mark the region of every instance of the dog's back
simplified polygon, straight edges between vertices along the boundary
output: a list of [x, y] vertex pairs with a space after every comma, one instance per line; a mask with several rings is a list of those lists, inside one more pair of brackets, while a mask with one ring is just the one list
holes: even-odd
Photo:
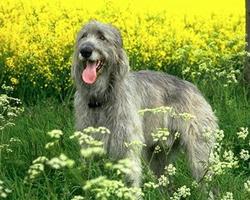
[[[199, 91], [196, 86], [189, 82], [168, 74], [162, 72], [146, 71], [141, 71], [137, 72], [132, 72], [128, 77], [128, 84], [135, 83], [136, 91], [133, 96], [135, 101], [139, 101], [140, 108], [137, 109], [154, 108], [165, 106], [170, 107], [171, 111], [168, 113], [160, 113], [156, 114], [148, 112], [143, 115], [143, 130], [145, 141], [148, 147], [153, 147], [159, 144], [153, 141], [152, 134], [158, 128], [166, 128], [170, 131], [170, 135], [165, 143], [165, 148], [170, 148], [175, 143], [178, 148], [182, 146], [187, 148], [190, 155], [188, 156], [192, 163], [197, 163], [197, 160], [206, 162], [214, 142], [213, 135], [210, 139], [206, 140], [205, 139], [204, 133], [209, 130], [215, 130], [217, 127], [217, 120], [213, 112], [211, 107]], [[160, 167], [159, 160], [167, 160], [164, 155], [158, 155], [159, 161], [152, 163], [157, 163], [154, 170], [160, 174], [164, 166]], [[202, 173], [193, 168], [193, 173], [196, 178], [200, 178]], [[174, 135], [176, 132], [180, 132], [180, 137], [177, 141]], [[184, 116], [190, 114], [190, 119], [186, 120]], [[197, 167], [199, 170], [202, 167]]]

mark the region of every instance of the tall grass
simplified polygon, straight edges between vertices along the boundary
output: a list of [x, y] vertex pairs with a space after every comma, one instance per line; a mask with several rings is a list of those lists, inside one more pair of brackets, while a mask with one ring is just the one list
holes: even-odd
[[[79, 152], [80, 148], [75, 140], [69, 139], [74, 131], [74, 123], [71, 104], [58, 103], [56, 99], [49, 99], [33, 106], [25, 107], [25, 111], [16, 121], [14, 127], [4, 129], [1, 133], [1, 147], [0, 178], [4, 183], [6, 187], [12, 190], [9, 199], [70, 199], [77, 195], [83, 196], [87, 199], [96, 199], [96, 192], [81, 189], [88, 180], [104, 175], [112, 179], [120, 180], [120, 176], [116, 174], [114, 170], [108, 170], [105, 166], [105, 162], [110, 162], [105, 157], [100, 159], [93, 158], [89, 159], [83, 159], [79, 157]], [[240, 87], [236, 90], [232, 90], [217, 88], [216, 95], [211, 96], [209, 88], [203, 88], [203, 93], [208, 94], [211, 103], [219, 119], [219, 125], [224, 131], [225, 137], [222, 143], [224, 149], [232, 150], [238, 158], [239, 162], [239, 167], [234, 169], [227, 169], [224, 174], [217, 176], [213, 181], [212, 185], [216, 188], [220, 198], [228, 192], [232, 192], [234, 199], [244, 200], [248, 198], [249, 194], [244, 187], [244, 183], [249, 179], [250, 172], [248, 162], [240, 159], [240, 152], [242, 148], [249, 148], [247, 142], [249, 135], [244, 143], [236, 133], [240, 130], [239, 127], [250, 127], [250, 102], [248, 97], [249, 92]], [[187, 166], [185, 154], [181, 153], [174, 164], [176, 168], [176, 175], [172, 177], [171, 182], [168, 186], [154, 189], [143, 186], [144, 199], [169, 199], [178, 188], [185, 185], [191, 189], [191, 196], [187, 199], [207, 199], [206, 193], [201, 192], [200, 188], [191, 187], [194, 181]], [[51, 158], [59, 156], [62, 152], [75, 162], [75, 167], [69, 169], [65, 168], [57, 170], [49, 167], [45, 167], [45, 171], [36, 179], [30, 182], [24, 183], [25, 178], [28, 174], [28, 170], [33, 160], [40, 156], [45, 156]], [[46, 149], [45, 145], [52, 141], [51, 137], [46, 133], [54, 129], [61, 129], [64, 134], [52, 148]], [[154, 178], [145, 164], [143, 182], [152, 182], [157, 183], [157, 179]], [[111, 195], [110, 199], [117, 199]], [[237, 95], [232, 93], [237, 91]]]

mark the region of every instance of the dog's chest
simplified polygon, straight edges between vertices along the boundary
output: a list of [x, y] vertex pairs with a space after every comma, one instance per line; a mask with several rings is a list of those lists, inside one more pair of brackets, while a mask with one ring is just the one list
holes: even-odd
[[104, 126], [108, 128], [107, 125], [108, 114], [107, 111], [104, 110], [99, 108], [93, 108], [95, 109], [91, 108], [93, 109], [89, 109], [88, 113], [88, 117], [89, 125], [95, 127], [97, 127]]
[[[96, 127], [94, 128], [103, 127], [108, 128], [111, 132], [111, 133], [113, 132], [109, 122], [108, 119], [110, 119], [110, 113], [106, 111], [108, 110], [95, 109], [91, 109], [90, 111], [89, 109], [88, 116], [89, 122], [89, 126]], [[105, 134], [95, 133], [91, 136], [93, 137], [97, 140], [102, 141], [103, 143], [104, 148], [106, 152], [109, 152], [108, 145], [109, 147], [110, 139], [112, 138], [112, 134]]]
[[96, 128], [100, 127], [104, 127], [108, 129], [112, 133], [117, 130], [114, 129], [116, 122], [115, 124], [117, 117], [116, 113], [117, 114], [113, 109], [109, 108], [105, 109], [106, 108], [102, 109], [90, 109], [88, 113], [88, 117], [87, 117], [89, 121], [88, 125]]

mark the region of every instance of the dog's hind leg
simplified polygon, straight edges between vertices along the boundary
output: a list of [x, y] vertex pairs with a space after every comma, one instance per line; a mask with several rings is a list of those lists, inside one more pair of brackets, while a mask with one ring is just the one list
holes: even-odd
[[[209, 171], [209, 158], [213, 150], [214, 144], [214, 136], [212, 131], [210, 137], [205, 137], [204, 132], [204, 131], [206, 131], [192, 123], [191, 124], [188, 130], [187, 136], [185, 139], [185, 144], [188, 156], [189, 162], [193, 177], [195, 178], [198, 183], [201, 183], [201, 189], [207, 194], [207, 198], [211, 200], [212, 200], [217, 196], [218, 190], [217, 192], [215, 188], [208, 188], [208, 184], [206, 183], [204, 184], [203, 180], [206, 175], [211, 175], [211, 171]], [[217, 127], [217, 126], [216, 122], [212, 121], [211, 122], [209, 130], [210, 128], [214, 131]]]
[[201, 130], [194, 124], [196, 123], [190, 123], [190, 125], [187, 132], [186, 133], [186, 137], [182, 138], [184, 142], [188, 156], [189, 163], [192, 173], [193, 176], [198, 182], [201, 181], [207, 172], [208, 168], [209, 161], [209, 157], [212, 150], [213, 143], [210, 138], [210, 140], [206, 140], [205, 136], [203, 135], [202, 134]]

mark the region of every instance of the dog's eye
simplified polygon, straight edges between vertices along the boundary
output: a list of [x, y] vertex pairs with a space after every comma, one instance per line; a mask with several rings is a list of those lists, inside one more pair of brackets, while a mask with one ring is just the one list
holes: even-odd
[[101, 36], [100, 34], [99, 39], [104, 41], [105, 40], [107, 39], [102, 35]]
[[86, 38], [87, 36], [87, 34], [85, 32], [81, 37], [80, 39]]

